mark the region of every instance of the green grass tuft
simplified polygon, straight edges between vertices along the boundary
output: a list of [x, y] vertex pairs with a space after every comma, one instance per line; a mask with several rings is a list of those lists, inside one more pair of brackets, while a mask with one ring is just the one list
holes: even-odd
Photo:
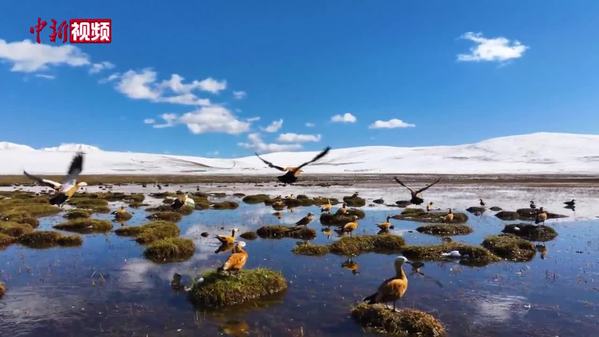
[[414, 309], [407, 308], [395, 311], [383, 304], [378, 304], [370, 305], [365, 303], [361, 303], [354, 307], [351, 314], [354, 319], [363, 327], [376, 333], [384, 334], [389, 336], [404, 337], [420, 336], [421, 337], [442, 337], [447, 335], [446, 331], [442, 323], [430, 314]]
[[296, 246], [293, 248], [292, 252], [297, 255], [316, 256], [323, 256], [329, 253], [329, 247], [325, 245], [319, 245], [308, 243], [298, 242]]
[[16, 238], [24, 234], [29, 233], [33, 231], [33, 227], [31, 225], [22, 223], [12, 222], [0, 221], [0, 233]]
[[73, 219], [53, 226], [53, 228], [62, 230], [75, 232], [80, 233], [102, 233], [110, 231], [112, 229], [112, 225], [110, 221], [88, 218], [79, 218], [77, 219]]
[[452, 223], [448, 224], [433, 224], [421, 226], [416, 229], [418, 232], [423, 233], [434, 235], [448, 236], [457, 235], [465, 235], [469, 234], [473, 232], [472, 228], [467, 225], [463, 224], [455, 224]]
[[78, 208], [83, 209], [89, 210], [93, 213], [109, 213], [110, 209], [108, 206], [108, 201], [101, 199], [96, 196], [90, 196], [82, 195], [80, 196], [76, 196], [69, 200], [68, 203]]
[[263, 238], [275, 239], [288, 238], [293, 238], [306, 240], [310, 240], [316, 237], [316, 231], [313, 229], [306, 226], [301, 226], [295, 227], [279, 225], [271, 225], [260, 227], [257, 231], [257, 235]]
[[123, 227], [119, 228], [114, 232], [118, 235], [123, 236], [136, 236], [136, 241], [142, 244], [148, 244], [161, 239], [175, 237], [179, 236], [180, 232], [179, 228], [175, 223], [164, 221], [152, 221], [141, 226], [135, 227]]
[[16, 240], [17, 239], [13, 237], [2, 233], [0, 233], [0, 248], [3, 248], [15, 242]]
[[330, 252], [336, 254], [348, 256], [358, 255], [362, 253], [370, 252], [385, 253], [393, 253], [400, 252], [405, 244], [404, 239], [400, 236], [388, 234], [384, 234], [382, 235], [367, 235], [348, 237], [344, 237], [336, 241], [329, 246]]
[[[449, 213], [447, 211], [441, 212], [437, 211], [433, 212], [427, 212], [421, 209], [417, 208], [406, 208], [401, 214], [393, 216], [394, 219], [402, 220], [406, 220], [419, 222], [438, 223], [445, 223], [444, 217]], [[462, 224], [467, 222], [468, 216], [464, 213], [458, 212], [454, 212], [454, 218], [451, 224]]]
[[72, 209], [66, 212], [63, 216], [64, 218], [69, 219], [73, 219], [88, 218], [91, 216], [92, 212], [89, 210], [75, 208], [77, 209]]
[[178, 262], [187, 260], [192, 257], [195, 251], [195, 246], [192, 240], [186, 238], [172, 237], [171, 237], [153, 241], [145, 250], [144, 255], [153, 262], [160, 263]]
[[48, 248], [58, 246], [78, 246], [82, 244], [82, 240], [81, 237], [74, 235], [64, 235], [58, 232], [52, 231], [35, 231], [23, 235], [18, 238], [18, 242], [23, 245], [32, 248]]
[[216, 308], [237, 305], [264, 297], [270, 296], [281, 293], [287, 289], [287, 281], [281, 273], [264, 268], [259, 268], [250, 270], [242, 270], [238, 273], [233, 275], [223, 275], [215, 271], [211, 271], [203, 275], [203, 282], [199, 282], [194, 284], [189, 294], [192, 303], [200, 307], [207, 308]]
[[516, 235], [524, 239], [532, 241], [541, 241], [543, 242], [553, 240], [558, 234], [554, 229], [548, 226], [542, 225], [537, 226], [537, 225], [523, 223], [519, 224], [514, 224], [506, 225], [502, 232]]
[[268, 195], [264, 194], [259, 194], [255, 195], [248, 195], [244, 197], [243, 197], [242, 201], [248, 204], [256, 204], [260, 203], [269, 202], [271, 198]]
[[182, 215], [178, 212], [170, 211], [161, 211], [163, 212], [159, 212], [151, 214], [147, 217], [147, 219], [154, 220], [160, 220], [173, 222], [177, 222], [181, 220], [182, 219]]
[[239, 207], [239, 204], [233, 201], [222, 201], [224, 202], [214, 203], [212, 204], [212, 208], [215, 209], [219, 210], [226, 209], [235, 209]]
[[536, 253], [536, 249], [532, 243], [515, 235], [509, 234], [501, 234], [487, 237], [483, 242], [482, 245], [496, 255], [509, 260], [522, 262], [531, 260]]
[[500, 259], [490, 251], [482, 247], [469, 245], [457, 242], [442, 243], [444, 244], [434, 245], [415, 246], [409, 245], [404, 247], [402, 251], [407, 258], [416, 260], [435, 261], [440, 261], [448, 259], [441, 254], [455, 250], [459, 251], [462, 256], [459, 260], [461, 264], [472, 266], [484, 266], [490, 263], [499, 261]]

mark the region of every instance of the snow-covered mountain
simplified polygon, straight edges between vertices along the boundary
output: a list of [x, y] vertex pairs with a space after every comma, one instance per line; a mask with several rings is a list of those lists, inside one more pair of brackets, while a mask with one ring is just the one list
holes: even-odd
[[[449, 146], [411, 147], [372, 146], [334, 149], [321, 161], [306, 168], [306, 173], [350, 174], [355, 173], [425, 173], [458, 174], [599, 174], [599, 135], [590, 135], [555, 133], [536, 133], [532, 134], [495, 138], [472, 144]], [[56, 147], [35, 150], [27, 146], [4, 142], [0, 142], [0, 174], [20, 174], [23, 169], [40, 174], [63, 174], [69, 164], [73, 152], [82, 150], [87, 153], [84, 170], [88, 174], [238, 174], [277, 174], [274, 170], [267, 167], [254, 156], [226, 159], [139, 153], [103, 151], [96, 147], [82, 144], [67, 144]], [[317, 152], [281, 152], [264, 155], [266, 159], [283, 166], [296, 165], [312, 158]]]

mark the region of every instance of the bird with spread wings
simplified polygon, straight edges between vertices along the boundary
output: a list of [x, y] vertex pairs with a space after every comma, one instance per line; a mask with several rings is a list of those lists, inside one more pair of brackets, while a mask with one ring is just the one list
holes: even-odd
[[40, 185], [50, 187], [54, 189], [55, 193], [49, 200], [50, 204], [57, 205], [62, 205], [71, 198], [80, 187], [88, 186], [86, 182], [77, 182], [78, 177], [82, 171], [83, 165], [84, 154], [79, 151], [72, 160], [68, 170], [67, 175], [63, 178], [61, 182], [54, 181], [49, 179], [45, 179], [31, 174], [23, 170], [24, 175], [31, 179]]
[[331, 148], [327, 146], [324, 150], [317, 155], [311, 160], [300, 165], [296, 167], [284, 167], [278, 166], [266, 160], [261, 157], [256, 153], [254, 154], [267, 165], [280, 171], [285, 172], [285, 174], [276, 178], [280, 181], [285, 184], [292, 184], [297, 181], [297, 177], [303, 172], [302, 168], [321, 159], [322, 158], [327, 155]]
[[418, 190], [415, 190], [405, 184], [396, 177], [393, 178], [396, 182], [409, 190], [411, 194], [411, 198], [410, 202], [413, 204], [418, 205], [422, 204], [424, 201], [421, 196], [421, 193], [428, 189], [434, 185], [440, 182], [441, 178], [439, 178], [430, 184]]

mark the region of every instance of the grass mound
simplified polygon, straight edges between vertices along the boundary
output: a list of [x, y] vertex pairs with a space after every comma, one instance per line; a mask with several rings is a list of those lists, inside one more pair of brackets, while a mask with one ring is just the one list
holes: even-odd
[[471, 227], [467, 225], [463, 224], [455, 224], [449, 223], [451, 224], [433, 224], [421, 226], [416, 229], [418, 232], [423, 233], [434, 235], [448, 236], [457, 235], [466, 235], [472, 233], [473, 231]]
[[275, 239], [288, 238], [293, 238], [297, 239], [310, 240], [316, 237], [316, 231], [313, 229], [306, 226], [302, 226], [294, 227], [279, 225], [271, 225], [260, 227], [257, 231], [257, 235], [263, 238]]
[[347, 213], [343, 214], [338, 210], [335, 214], [325, 213], [321, 213], [320, 220], [321, 224], [328, 226], [342, 226], [348, 223], [353, 221], [353, 217], [354, 215], [361, 219], [365, 217], [365, 213], [358, 209], [350, 208], [352, 209], [347, 209]]
[[314, 245], [316, 244], [298, 242], [296, 246], [292, 250], [293, 253], [298, 255], [317, 256], [321, 256], [325, 255], [329, 253], [329, 247], [325, 245]]
[[13, 237], [6, 234], [0, 233], [0, 248], [3, 248], [15, 242], [16, 240], [17, 239]]
[[351, 314], [354, 319], [363, 327], [374, 332], [384, 334], [389, 336], [404, 337], [420, 336], [421, 337], [440, 337], [448, 335], [442, 323], [430, 314], [414, 309], [401, 309], [395, 311], [382, 304], [369, 305], [365, 303], [361, 303], [354, 307]]
[[315, 196], [312, 200], [315, 206], [316, 205], [322, 205], [327, 204], [327, 199], [332, 205], [336, 205], [339, 204], [339, 200], [335, 198], [316, 197]]
[[247, 231], [249, 232], [245, 232], [241, 234], [240, 233], [240, 237], [247, 240], [254, 240], [258, 238], [258, 236], [256, 232], [252, 231]]
[[552, 228], [548, 226], [542, 225], [537, 226], [530, 224], [523, 223], [521, 224], [514, 224], [506, 225], [502, 232], [516, 235], [524, 239], [534, 241], [549, 241], [554, 239], [558, 235], [556, 231]]
[[31, 225], [22, 223], [12, 222], [0, 221], [0, 233], [15, 238], [33, 231], [33, 227]]
[[410, 259], [422, 261], [441, 261], [447, 259], [446, 257], [442, 256], [442, 253], [447, 253], [456, 249], [461, 254], [460, 261], [461, 264], [472, 266], [484, 266], [490, 263], [499, 261], [500, 259], [490, 251], [482, 247], [469, 245], [457, 242], [447, 242], [439, 245], [409, 246], [405, 246], [402, 251], [405, 256]]
[[274, 295], [282, 292], [287, 289], [287, 281], [281, 273], [264, 268], [259, 268], [250, 270], [241, 270], [237, 275], [222, 275], [215, 271], [211, 271], [203, 275], [203, 282], [195, 283], [189, 293], [190, 299], [196, 306], [207, 308], [216, 308], [237, 305], [264, 297]]
[[177, 222], [181, 220], [182, 219], [182, 215], [178, 212], [170, 211], [163, 211], [159, 212], [153, 213], [148, 216], [147, 215], [147, 219], [154, 220], [160, 220], [164, 221]]
[[354, 196], [345, 196], [344, 198], [343, 196], [343, 201], [350, 207], [360, 207], [365, 206], [366, 202], [365, 199], [362, 198], [357, 196], [353, 197]]
[[508, 260], [517, 261], [528, 261], [532, 259], [536, 252], [534, 245], [530, 242], [514, 235], [510, 234], [502, 234], [498, 235], [490, 236], [483, 241], [482, 245], [496, 255]]
[[114, 220], [118, 222], [121, 222], [129, 220], [132, 218], [132, 214], [126, 211], [119, 211], [114, 213]]
[[73, 219], [63, 223], [52, 226], [56, 229], [75, 232], [80, 233], [102, 233], [110, 231], [112, 228], [112, 224], [109, 222], [111, 221], [88, 218], [81, 218], [77, 219]]
[[0, 221], [5, 221], [21, 223], [28, 224], [35, 228], [39, 226], [39, 221], [38, 219], [23, 211], [10, 211], [5, 214], [0, 214]]
[[506, 221], [510, 221], [517, 220], [519, 219], [519, 215], [517, 212], [511, 211], [501, 211], [497, 213], [496, 212], [495, 216], [500, 219]]
[[36, 228], [38, 224], [37, 217], [47, 216], [56, 214], [61, 211], [58, 207], [48, 204], [47, 198], [38, 196], [31, 193], [17, 192], [5, 192], [6, 197], [0, 200], [0, 219], [7, 221], [12, 221], [22, 223], [27, 223]]
[[485, 212], [487, 208], [478, 206], [473, 206], [468, 208], [467, 207], [466, 211], [473, 214], [478, 215], [479, 215]]
[[82, 244], [82, 240], [80, 236], [74, 235], [64, 235], [58, 232], [52, 231], [35, 231], [23, 235], [18, 238], [18, 242], [23, 245], [32, 248], [48, 248], [58, 246], [79, 246]]
[[243, 197], [242, 201], [248, 204], [255, 204], [267, 202], [271, 199], [268, 195], [264, 194], [257, 194], [255, 195], [248, 195], [244, 197]]
[[233, 201], [222, 201], [224, 202], [214, 203], [212, 204], [212, 208], [215, 209], [219, 210], [226, 209], [235, 209], [239, 207], [239, 204]]
[[114, 232], [118, 235], [123, 236], [136, 236], [136, 241], [142, 244], [147, 244], [162, 239], [180, 236], [180, 230], [175, 223], [164, 221], [153, 221], [141, 226], [135, 227], [123, 227], [119, 228]]
[[[444, 219], [448, 212], [427, 212], [421, 209], [415, 208], [406, 208], [401, 214], [393, 216], [394, 219], [402, 220], [406, 220], [419, 222], [438, 223], [444, 223], [446, 219]], [[454, 212], [454, 218], [451, 224], [462, 224], [467, 222], [468, 216], [464, 213], [458, 212]]]
[[97, 197], [87, 196], [76, 196], [69, 200], [69, 204], [81, 209], [85, 209], [89, 210], [93, 213], [109, 213], [110, 209], [108, 206], [108, 201]]
[[393, 253], [400, 252], [405, 244], [404, 239], [400, 236], [388, 234], [384, 234], [382, 235], [367, 235], [348, 237], [344, 237], [331, 244], [329, 247], [330, 252], [333, 253], [348, 256], [369, 252], [386, 253]]
[[195, 250], [195, 246], [192, 240], [184, 238], [174, 237], [157, 240], [151, 243], [144, 252], [144, 256], [156, 263], [164, 263], [185, 261], [193, 256]]
[[92, 212], [89, 210], [75, 208], [77, 209], [72, 209], [66, 212], [63, 216], [64, 218], [69, 219], [73, 219], [88, 218], [91, 216]]
[[4, 284], [0, 282], [0, 298], [3, 297], [4, 293], [5, 295], [6, 289], [6, 288]]
[[[536, 209], [526, 208], [522, 208], [524, 209], [519, 209], [515, 212], [518, 213], [520, 219], [525, 220], [533, 220], [536, 218], [536, 214], [537, 210]], [[565, 215], [548, 212], [547, 213], [547, 218], [550, 219], [563, 218], [568, 217]]]

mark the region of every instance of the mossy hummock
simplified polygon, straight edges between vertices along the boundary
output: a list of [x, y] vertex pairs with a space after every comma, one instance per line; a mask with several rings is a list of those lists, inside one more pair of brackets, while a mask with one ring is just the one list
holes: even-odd
[[3, 297], [4, 293], [5, 295], [6, 289], [5, 285], [1, 282], [0, 283], [0, 298]]
[[64, 218], [69, 219], [73, 219], [88, 218], [90, 217], [92, 213], [90, 210], [76, 208], [74, 209], [68, 210], [63, 216]]
[[389, 234], [384, 234], [380, 235], [365, 235], [349, 237], [344, 237], [329, 245], [329, 249], [331, 253], [348, 256], [358, 255], [362, 253], [372, 252], [383, 253], [395, 253], [400, 252], [405, 244], [404, 239], [400, 236]]
[[24, 234], [29, 233], [33, 231], [33, 227], [31, 225], [23, 223], [0, 221], [0, 233], [9, 236], [16, 238]]
[[212, 206], [213, 209], [221, 210], [228, 209], [235, 209], [239, 207], [239, 204], [233, 201], [225, 201], [221, 202], [213, 203]]
[[345, 202], [347, 206], [354, 207], [360, 207], [365, 206], [366, 202], [365, 199], [362, 198], [357, 196], [347, 196], [343, 197], [343, 199], [344, 203]]
[[363, 327], [374, 332], [397, 337], [410, 337], [414, 336], [427, 337], [442, 337], [447, 335], [446, 331], [442, 323], [430, 314], [412, 308], [400, 309], [396, 311], [382, 304], [378, 304], [370, 305], [365, 303], [361, 303], [354, 307], [351, 314], [354, 319]]
[[306, 240], [310, 240], [316, 238], [316, 231], [313, 229], [306, 226], [296, 226], [271, 225], [260, 227], [257, 231], [257, 235], [263, 238], [275, 239], [288, 238], [293, 238]]
[[165, 263], [185, 261], [192, 257], [195, 251], [195, 246], [192, 240], [185, 238], [172, 237], [158, 240], [151, 243], [145, 250], [144, 255], [149, 259], [157, 263]]
[[318, 245], [309, 243], [299, 242], [292, 250], [293, 253], [297, 255], [316, 256], [322, 256], [328, 254], [330, 250], [327, 245]]
[[402, 252], [407, 258], [415, 260], [434, 261], [440, 261], [448, 259], [441, 254], [450, 252], [455, 250], [459, 252], [461, 256], [459, 260], [461, 264], [472, 266], [484, 266], [490, 263], [499, 261], [500, 259], [490, 251], [480, 246], [474, 246], [456, 242], [448, 242], [437, 245], [433, 245], [415, 246], [411, 245], [405, 246]]
[[161, 220], [165, 221], [176, 222], [181, 221], [182, 217], [181, 213], [172, 211], [163, 211], [155, 213], [148, 215], [146, 219], [155, 220]]
[[[419, 222], [438, 223], [445, 223], [445, 217], [449, 212], [426, 212], [425, 210], [417, 208], [406, 208], [401, 214], [393, 216], [394, 219], [402, 220], [406, 220]], [[467, 222], [468, 217], [465, 213], [457, 212], [453, 212], [454, 216], [452, 221], [449, 223], [456, 224], [462, 224]]]
[[74, 235], [64, 235], [58, 232], [52, 231], [35, 231], [23, 235], [18, 238], [18, 242], [23, 245], [32, 248], [48, 248], [58, 246], [68, 247], [71, 246], [79, 246], [82, 244], [82, 240], [80, 236]]
[[499, 235], [489, 236], [483, 241], [482, 245], [498, 256], [509, 260], [521, 262], [528, 261], [534, 257], [536, 250], [534, 246], [531, 242], [511, 234], [501, 234]]
[[68, 201], [69, 204], [81, 209], [85, 209], [89, 210], [94, 213], [109, 213], [110, 209], [108, 206], [108, 201], [95, 197], [82, 196], [80, 197], [76, 196]]
[[530, 224], [523, 223], [519, 224], [514, 224], [506, 225], [502, 232], [516, 235], [524, 239], [532, 241], [541, 241], [543, 242], [553, 240], [558, 234], [554, 229], [548, 226], [542, 225], [536, 225]]
[[419, 232], [434, 235], [448, 236], [459, 235], [465, 235], [469, 234], [473, 232], [472, 228], [467, 225], [463, 224], [455, 224], [452, 223], [448, 224], [433, 224], [421, 226], [415, 229]]
[[359, 219], [363, 219], [365, 217], [365, 213], [361, 210], [353, 208], [347, 209], [345, 214], [339, 210], [334, 214], [326, 213], [322, 213], [320, 217], [320, 221], [322, 225], [329, 226], [343, 226], [349, 222], [354, 221], [353, 216], [358, 216]]
[[152, 221], [141, 226], [135, 227], [122, 227], [115, 230], [115, 234], [123, 236], [135, 236], [138, 243], [144, 244], [148, 244], [157, 240], [172, 237], [178, 237], [180, 233], [178, 226], [175, 223], [166, 221]]
[[110, 221], [88, 218], [78, 218], [62, 223], [52, 226], [56, 229], [75, 232], [80, 233], [102, 233], [110, 231], [112, 229], [112, 225]]
[[242, 238], [248, 240], [254, 240], [258, 238], [258, 236], [256, 232], [252, 231], [247, 231], [249, 232], [245, 232], [239, 235]]
[[271, 200], [270, 196], [269, 196], [265, 194], [258, 194], [254, 195], [248, 195], [244, 197], [243, 197], [242, 201], [248, 204], [255, 204], [267, 202]]
[[282, 293], [287, 289], [287, 281], [281, 273], [264, 268], [258, 268], [256, 269], [242, 270], [233, 275], [226, 275], [213, 271], [208, 272], [203, 275], [203, 281], [195, 283], [189, 293], [190, 300], [197, 306], [202, 308], [211, 309], [237, 305], [262, 298]]

